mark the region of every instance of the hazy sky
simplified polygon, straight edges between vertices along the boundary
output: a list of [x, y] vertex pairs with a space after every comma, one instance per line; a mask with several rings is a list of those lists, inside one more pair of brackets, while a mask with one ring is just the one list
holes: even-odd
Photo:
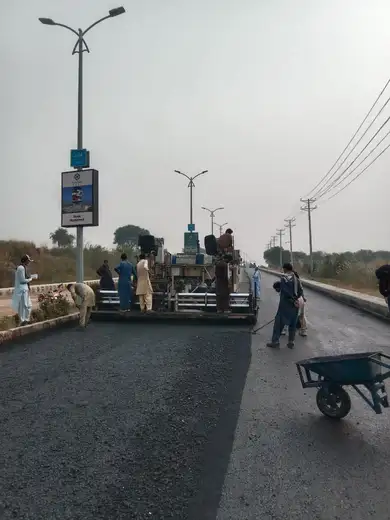
[[[258, 260], [271, 235], [299, 205], [299, 198], [309, 192], [335, 161], [390, 75], [389, 0], [145, 0], [138, 2], [123, 0], [126, 14], [100, 24], [86, 38], [92, 53], [85, 55], [84, 145], [91, 150], [92, 166], [100, 171], [100, 227], [85, 230], [87, 241], [110, 245], [115, 227], [130, 223], [145, 227], [158, 236], [164, 236], [172, 253], [180, 249], [189, 218], [187, 182], [172, 171], [177, 168], [192, 174], [208, 168], [209, 174], [198, 180], [194, 194], [195, 222], [202, 236], [210, 231], [210, 219], [200, 206], [225, 207], [216, 220], [221, 223], [228, 221], [235, 232], [237, 246]], [[69, 150], [76, 146], [77, 57], [70, 54], [76, 39], [65, 29], [40, 25], [37, 17], [46, 17], [82, 29], [120, 4], [112, 0], [17, 0], [3, 3], [0, 27], [2, 75], [1, 100], [2, 203], [0, 207], [0, 238], [30, 239], [42, 244], [60, 223], [60, 172], [69, 169]], [[326, 250], [390, 248], [387, 210], [390, 190], [390, 151], [349, 188], [313, 213], [314, 248]], [[294, 248], [307, 250], [307, 216], [301, 214], [294, 229]]]

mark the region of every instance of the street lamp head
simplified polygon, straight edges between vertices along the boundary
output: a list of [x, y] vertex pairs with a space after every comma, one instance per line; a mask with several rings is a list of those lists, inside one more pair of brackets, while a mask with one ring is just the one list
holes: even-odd
[[39, 20], [42, 24], [46, 25], [50, 25], [53, 26], [57, 24], [51, 19], [49, 18], [39, 18]]
[[125, 13], [125, 9], [122, 5], [121, 7], [119, 7], [109, 10], [109, 15], [112, 17], [114, 17]]

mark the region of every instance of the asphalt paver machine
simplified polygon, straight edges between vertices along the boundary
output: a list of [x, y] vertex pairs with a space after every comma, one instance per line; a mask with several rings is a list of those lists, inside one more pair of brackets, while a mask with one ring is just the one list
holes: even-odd
[[257, 300], [252, 296], [251, 284], [245, 273], [240, 271], [240, 251], [234, 251], [229, 266], [231, 291], [230, 298], [230, 312], [225, 314], [217, 313], [215, 286], [215, 269], [216, 257], [205, 254], [180, 254], [172, 255], [164, 250], [164, 239], [156, 239], [156, 251], [149, 251], [148, 258], [150, 277], [153, 290], [153, 313], [141, 313], [137, 296], [134, 296], [131, 312], [121, 313], [119, 309], [119, 299], [117, 291], [107, 290], [97, 290], [96, 306], [92, 314], [93, 319], [109, 320], [116, 319], [131, 321], [147, 320], [179, 320], [190, 319], [198, 321], [230, 321], [256, 323], [257, 319]]

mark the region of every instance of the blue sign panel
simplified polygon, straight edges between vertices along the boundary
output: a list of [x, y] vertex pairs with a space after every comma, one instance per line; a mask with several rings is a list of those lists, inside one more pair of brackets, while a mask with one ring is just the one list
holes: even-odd
[[188, 224], [188, 231], [190, 232], [194, 232], [195, 230], [195, 224]]
[[75, 149], [70, 151], [70, 166], [74, 168], [88, 168], [89, 166], [89, 152], [85, 149]]
[[90, 169], [87, 170], [62, 172], [62, 185], [61, 202], [62, 206], [61, 227], [93, 226], [98, 226], [99, 213], [98, 200], [98, 171]]

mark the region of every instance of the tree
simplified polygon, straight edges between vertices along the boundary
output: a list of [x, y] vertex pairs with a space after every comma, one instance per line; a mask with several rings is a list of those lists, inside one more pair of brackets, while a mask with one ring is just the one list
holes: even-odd
[[54, 246], [56, 243], [58, 247], [63, 247], [61, 248], [70, 247], [74, 244], [75, 237], [67, 231], [67, 229], [60, 227], [53, 232], [49, 234], [49, 236]]
[[114, 239], [113, 243], [120, 247], [128, 247], [134, 249], [138, 247], [138, 239], [140, 235], [150, 235], [149, 230], [140, 227], [135, 225], [127, 225], [117, 228], [114, 232]]
[[[273, 247], [263, 253], [264, 258], [269, 266], [278, 267], [280, 266], [280, 248], [278, 247]], [[282, 255], [283, 263], [291, 261], [290, 260], [290, 254], [288, 250], [282, 250]]]

